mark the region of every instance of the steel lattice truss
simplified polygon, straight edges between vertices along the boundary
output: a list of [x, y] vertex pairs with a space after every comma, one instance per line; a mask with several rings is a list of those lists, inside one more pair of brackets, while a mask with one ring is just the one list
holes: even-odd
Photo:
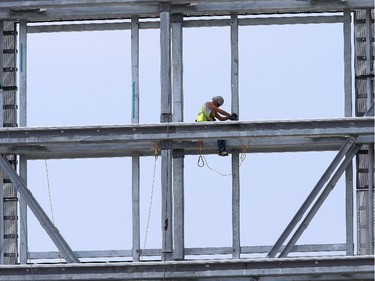
[[[20, 233], [19, 265], [0, 265], [0, 280], [22, 281], [27, 280], [54, 281], [73, 280], [183, 280], [306, 280], [374, 280], [373, 235], [373, 202], [368, 198], [369, 228], [365, 231], [366, 236], [365, 254], [355, 256], [353, 251], [354, 237], [349, 235], [345, 244], [312, 245], [296, 245], [298, 239], [336, 183], [362, 148], [366, 147], [368, 162], [373, 163], [374, 144], [373, 65], [373, 0], [240, 0], [236, 1], [214, 0], [187, 1], [183, 0], [61, 0], [0, 1], [0, 24], [4, 39], [10, 32], [4, 28], [6, 22], [19, 26], [19, 37], [13, 31], [14, 42], [19, 39], [21, 47], [26, 45], [27, 33], [127, 29], [132, 31], [132, 43], [137, 46], [139, 29], [161, 29], [161, 124], [138, 124], [137, 111], [131, 125], [113, 126], [38, 127], [30, 128], [26, 126], [26, 74], [20, 73], [20, 87], [2, 84], [1, 92], [19, 91], [20, 127], [6, 126], [4, 115], [0, 120], [4, 128], [0, 128], [0, 167], [7, 177], [7, 184], [13, 183], [21, 197], [21, 220], [25, 220], [25, 204], [29, 207], [56, 246], [59, 252], [31, 253], [27, 252], [27, 237]], [[232, 106], [238, 107], [238, 52], [235, 47], [238, 43], [238, 25], [331, 23], [344, 24], [345, 85], [346, 117], [330, 119], [246, 122], [238, 121], [221, 124], [182, 123], [181, 107], [172, 114], [170, 101], [172, 92], [178, 97], [182, 97], [182, 66], [170, 63], [181, 60], [182, 52], [179, 43], [182, 28], [202, 26], [230, 26], [232, 51]], [[239, 147], [251, 139], [251, 144], [244, 153], [265, 152], [337, 151], [337, 155], [275, 244], [270, 246], [240, 246], [239, 229], [239, 179], [233, 176], [233, 199], [232, 214], [233, 246], [224, 248], [185, 248], [183, 225], [183, 163], [185, 155], [210, 154], [216, 152], [216, 142], [218, 138], [227, 140], [232, 157], [232, 173], [238, 175]], [[23, 166], [26, 160], [41, 159], [120, 157], [133, 157], [133, 176], [139, 174], [139, 158], [160, 155], [163, 167], [174, 171], [162, 176], [162, 221], [173, 221], [175, 227], [164, 227], [162, 249], [140, 250], [138, 215], [133, 215], [133, 250], [73, 251], [28, 189], [23, 175], [19, 175], [10, 161], [10, 156], [16, 155]], [[365, 25], [365, 34], [359, 40], [364, 43], [365, 55], [358, 56], [353, 61], [361, 60], [365, 65], [356, 79], [360, 79], [366, 94], [360, 93], [362, 116], [352, 117], [351, 84], [351, 13], [363, 9], [365, 17], [357, 22]], [[314, 252], [345, 251], [347, 256], [299, 258], [286, 258], [292, 252]], [[232, 255], [233, 259], [192, 261], [185, 260], [185, 255]], [[132, 74], [134, 84], [138, 84], [137, 61], [138, 52], [132, 51]], [[85, 263], [86, 259], [121, 257], [121, 262]], [[265, 259], [243, 259], [240, 254], [268, 253]], [[373, 165], [368, 165], [365, 177], [369, 179], [368, 187], [373, 185]], [[7, 68], [2, 58], [0, 62], [4, 69], [0, 77], [4, 81], [4, 71], [15, 73], [18, 65]], [[14, 115], [18, 105], [7, 105], [0, 99], [4, 112], [11, 110]], [[140, 254], [159, 259], [155, 262], [140, 262]], [[239, 18], [240, 15], [261, 15], [271, 16], [266, 18]], [[36, 25], [37, 22], [67, 21], [63, 24]], [[96, 22], [123, 18], [124, 22]], [[52, 260], [53, 264], [43, 265], [36, 261]], [[86, 20], [86, 23], [71, 25], [70, 21]], [[133, 190], [139, 189], [139, 181], [134, 180]], [[2, 51], [5, 57], [10, 51], [3, 46]], [[190, 17], [201, 17], [205, 19], [190, 21]], [[172, 176], [175, 180], [172, 203]], [[372, 188], [368, 188], [368, 197], [373, 197]], [[23, 69], [25, 62], [21, 59], [18, 66]], [[225, 18], [210, 20], [211, 15]], [[67, 264], [56, 261], [62, 256]], [[348, 212], [346, 218], [352, 218], [355, 214]], [[171, 51], [171, 45], [177, 46], [177, 51]], [[0, 226], [0, 237], [6, 236]], [[28, 265], [29, 260], [35, 260], [36, 264]], [[134, 212], [140, 212], [135, 203]], [[23, 55], [28, 50], [20, 48]], [[18, 247], [17, 240], [11, 245]], [[285, 18], [279, 14], [289, 14]], [[3, 257], [5, 249], [0, 249]]]

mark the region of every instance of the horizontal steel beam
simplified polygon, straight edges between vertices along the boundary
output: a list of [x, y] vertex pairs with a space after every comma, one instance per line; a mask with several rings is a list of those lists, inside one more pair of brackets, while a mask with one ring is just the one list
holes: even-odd
[[[104, 261], [109, 258], [113, 261], [125, 261], [123, 260], [132, 261], [132, 250], [94, 250], [90, 251], [73, 251], [79, 259], [95, 259], [95, 261]], [[292, 247], [292, 253], [315, 253], [317, 257], [321, 252], [336, 252], [334, 253], [340, 252], [344, 253], [346, 250], [346, 244], [342, 243], [343, 244], [318, 244], [296, 245]], [[233, 251], [233, 247], [207, 247], [203, 248], [185, 248], [184, 251], [186, 256], [214, 256], [232, 255]], [[29, 252], [27, 257], [31, 260], [61, 260], [61, 254], [58, 252]], [[272, 246], [241, 246], [241, 255], [265, 254], [271, 250]], [[141, 257], [161, 257], [162, 253], [162, 249], [141, 249]], [[284, 249], [284, 245], [281, 249]]]
[[75, 7], [94, 7], [111, 6], [144, 5], [154, 4], [156, 3], [160, 4], [167, 3], [171, 5], [194, 6], [204, 4], [217, 5], [224, 4], [228, 5], [229, 4], [242, 5], [246, 4], [247, 5], [257, 6], [259, 8], [283, 7], [294, 8], [324, 6], [335, 7], [359, 7], [368, 6], [371, 1], [365, 0], [350, 0], [340, 1], [336, 0], [326, 1], [309, 1], [311, 0], [299, 1], [285, 0], [281, 1], [273, 0], [238, 0], [234, 1], [222, 0], [197, 0], [193, 1], [183, 0], [35, 0], [17, 1], [3, 0], [0, 4], [0, 10], [11, 10], [24, 9], [28, 10], [33, 9], [68, 8]]
[[229, 151], [236, 149], [247, 153], [256, 152], [318, 151], [338, 150], [349, 136], [360, 136], [356, 143], [374, 143], [374, 117], [363, 117], [359, 118], [319, 119], [313, 120], [278, 121], [230, 122], [182, 123], [169, 123], [145, 125], [138, 124], [106, 126], [90, 126], [6, 128], [0, 129], [0, 152], [5, 153], [23, 155], [29, 159], [99, 157], [124, 156], [131, 156], [131, 152], [137, 152], [142, 156], [153, 155], [156, 144], [159, 150], [166, 149], [184, 149], [186, 154], [200, 154], [198, 147], [203, 142], [202, 154], [216, 153], [216, 139], [227, 139]]
[[0, 266], [0, 281], [22, 281], [27, 280], [50, 281], [78, 280], [82, 281], [135, 280], [171, 280], [196, 279], [209, 280], [213, 278], [220, 278], [224, 280], [228, 278], [270, 278], [275, 277], [287, 280], [298, 280], [292, 278], [303, 277], [312, 280], [374, 280], [374, 256], [358, 256], [356, 257], [334, 257], [271, 259], [212, 260], [186, 261], [145, 262], [131, 263], [127, 262], [121, 263], [103, 263], [63, 265], [32, 265]]
[[[131, 30], [131, 22], [117, 22], [115, 23], [92, 23], [78, 24], [76, 23], [72, 24], [44, 25], [29, 25], [27, 28], [27, 34], [38, 33], [67, 32], [92, 31]], [[339, 16], [310, 16], [288, 17], [274, 17], [252, 18], [243, 18], [238, 20], [238, 26], [244, 26], [269, 25], [279, 25], [304, 24], [343, 23], [343, 16]], [[229, 19], [208, 19], [204, 20], [183, 20], [183, 28], [214, 27], [230, 26], [231, 20]], [[140, 29], [160, 29], [160, 21], [140, 21], [138, 25]]]
[[169, 2], [172, 13], [179, 13], [190, 16], [211, 15], [222, 15], [237, 12], [241, 14], [297, 13], [312, 12], [341, 12], [347, 9], [351, 10], [356, 9], [373, 8], [373, 0], [367, 0], [325, 1], [314, 1], [306, 0], [302, 1], [288, 0], [239, 0], [235, 1], [211, 0], [188, 1], [184, 0], [177, 0], [167, 1], [161, 0], [157, 1], [149, 0], [69, 0], [38, 0], [30, 1], [0, 1], [0, 19], [7, 20], [50, 21], [54, 20], [97, 19], [129, 18], [132, 15], [138, 15], [142, 17], [158, 17], [161, 10], [161, 4]]
[[[18, 155], [22, 155], [29, 159], [57, 159], [80, 158], [122, 157], [132, 157], [132, 152], [136, 152], [141, 156], [154, 156], [154, 145], [158, 145], [160, 155], [160, 142], [151, 142], [139, 141], [134, 143], [125, 142], [121, 143], [91, 144], [74, 144], [68, 143], [64, 144], [26, 145], [18, 145], [10, 147], [3, 147], [3, 153], [10, 153]], [[251, 153], [278, 152], [296, 152], [319, 151], [338, 151], [347, 138], [307, 138], [303, 137], [289, 138], [278, 137], [270, 139], [251, 138], [249, 143], [249, 139], [233, 140], [227, 140], [227, 151], [231, 152], [235, 150], [242, 152]], [[184, 141], [163, 143], [173, 149], [184, 149], [185, 155], [210, 154], [217, 154], [217, 144], [215, 140], [203, 140], [202, 152], [199, 150], [198, 141]], [[373, 136], [358, 137], [357, 143], [362, 144], [374, 143]]]

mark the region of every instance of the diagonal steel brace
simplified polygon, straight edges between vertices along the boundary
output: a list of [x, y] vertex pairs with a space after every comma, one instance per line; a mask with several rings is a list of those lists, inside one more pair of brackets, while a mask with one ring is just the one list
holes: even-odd
[[351, 148], [355, 141], [355, 138], [350, 137], [346, 141], [327, 169], [319, 180], [302, 205], [288, 225], [268, 254], [267, 257], [274, 258], [281, 247], [283, 243], [284, 243], [298, 223], [302, 218], [304, 214], [315, 199], [316, 198], [326, 182], [328, 181], [332, 174], [343, 158], [348, 152]]
[[356, 155], [360, 148], [360, 145], [354, 144], [349, 151], [345, 158], [336, 171], [329, 182], [324, 189], [304, 219], [279, 256], [280, 258], [285, 257], [288, 255], [292, 248], [300, 237], [322, 205], [327, 198], [346, 169], [351, 162], [354, 156]]
[[80, 262], [70, 247], [61, 235], [59, 231], [49, 218], [25, 184], [3, 155], [1, 155], [0, 160], [0, 166], [8, 176], [12, 182], [15, 186], [17, 190], [24, 199], [26, 203], [38, 220], [65, 259], [69, 263], [78, 263]]
[[[359, 149], [355, 142], [359, 136], [354, 137], [349, 137], [327, 169], [300, 208], [267, 255], [267, 257], [274, 258], [284, 243], [310, 206], [322, 189], [327, 180], [331, 177], [332, 173], [336, 171], [331, 180], [325, 188], [297, 230], [289, 242], [278, 257], [284, 257], [288, 254], [310, 222], [341, 176]], [[372, 103], [368, 109], [364, 116], [374, 116], [374, 103]], [[346, 154], [346, 157], [337, 170], [336, 169], [339, 164]]]

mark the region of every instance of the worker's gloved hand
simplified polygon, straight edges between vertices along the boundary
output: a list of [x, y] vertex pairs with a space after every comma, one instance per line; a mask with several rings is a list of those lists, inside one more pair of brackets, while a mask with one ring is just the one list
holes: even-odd
[[238, 115], [236, 113], [232, 113], [230, 119], [230, 120], [237, 121], [238, 119]]

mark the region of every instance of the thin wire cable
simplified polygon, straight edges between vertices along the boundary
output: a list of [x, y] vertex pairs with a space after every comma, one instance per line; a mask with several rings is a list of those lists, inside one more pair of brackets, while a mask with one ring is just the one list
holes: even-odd
[[[203, 141], [199, 141], [197, 142], [198, 148], [199, 156], [197, 164], [199, 167], [203, 167], [206, 165], [208, 169], [209, 169], [217, 173], [222, 176], [230, 176], [233, 174], [231, 173], [223, 173], [217, 170], [210, 167], [207, 160], [203, 154]], [[246, 145], [241, 146], [242, 150], [242, 152], [240, 156], [239, 166], [240, 168], [242, 164], [246, 159], [246, 152], [250, 144], [250, 138], [249, 138]]]
[[[48, 190], [49, 200], [51, 215], [51, 219], [54, 226], [55, 226], [54, 212], [51, 188], [50, 184], [50, 180], [49, 173], [48, 164], [46, 154], [45, 155], [45, 164], [46, 178]], [[59, 258], [61, 262], [62, 261], [62, 257], [60, 251], [58, 251], [58, 260]]]
[[158, 155], [158, 146], [156, 143], [154, 146], [154, 162], [153, 173], [151, 189], [150, 198], [150, 202], [148, 212], [147, 222], [146, 224], [145, 235], [142, 254], [141, 254], [140, 258], [142, 258], [142, 256], [144, 253], [146, 247], [149, 229], [150, 220], [151, 216], [153, 201], [154, 194], [155, 180], [156, 171]]
[[45, 157], [45, 163], [46, 177], [48, 190], [49, 200], [51, 214], [52, 222], [55, 225], [54, 215], [52, 199], [50, 183], [49, 174], [48, 165], [46, 157], [46, 154]]

